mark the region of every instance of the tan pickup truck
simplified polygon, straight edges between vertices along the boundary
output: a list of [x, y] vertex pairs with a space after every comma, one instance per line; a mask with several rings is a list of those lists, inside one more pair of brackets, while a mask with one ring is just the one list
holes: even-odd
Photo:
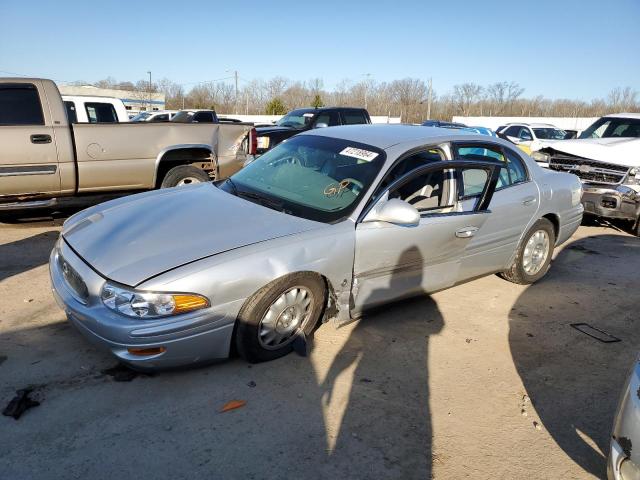
[[50, 80], [30, 78], [0, 78], [0, 210], [53, 206], [62, 199], [85, 195], [146, 190], [224, 178], [234, 173], [242, 167], [248, 155], [254, 153], [256, 144], [255, 129], [249, 124], [146, 123], [74, 124], [69, 122], [64, 104], [55, 83]]

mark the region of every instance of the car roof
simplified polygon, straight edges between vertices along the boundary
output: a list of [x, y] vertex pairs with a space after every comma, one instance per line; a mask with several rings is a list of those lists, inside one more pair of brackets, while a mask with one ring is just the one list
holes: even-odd
[[392, 146], [400, 144], [410, 144], [418, 142], [430, 143], [435, 140], [447, 141], [454, 140], [491, 141], [499, 143], [504, 142], [493, 137], [475, 134], [462, 134], [457, 130], [435, 127], [427, 127], [420, 125], [392, 124], [361, 124], [355, 125], [340, 126], [309, 130], [297, 135], [316, 135], [343, 139], [366, 144], [382, 149], [386, 149]]
[[546, 123], [530, 123], [516, 122], [512, 122], [514, 123], [510, 123], [503, 125], [506, 126], [525, 126], [533, 128], [559, 128], [554, 125]]
[[617, 114], [612, 114], [606, 115], [603, 117], [609, 118], [611, 117], [636, 119], [640, 119], [640, 113], [615, 113]]

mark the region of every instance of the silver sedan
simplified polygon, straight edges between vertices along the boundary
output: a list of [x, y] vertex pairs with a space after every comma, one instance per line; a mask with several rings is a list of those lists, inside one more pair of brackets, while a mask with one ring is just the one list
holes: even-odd
[[535, 282], [547, 273], [555, 246], [565, 242], [579, 226], [582, 216], [581, 185], [576, 176], [541, 169], [534, 161], [505, 141], [478, 135], [460, 135], [448, 130], [415, 126], [366, 125], [318, 129], [290, 138], [225, 181], [138, 194], [92, 207], [68, 219], [49, 261], [54, 294], [72, 324], [92, 341], [105, 348], [123, 362], [140, 369], [165, 368], [227, 358], [233, 349], [250, 362], [271, 360], [290, 352], [295, 339], [310, 334], [319, 322], [331, 319], [338, 324], [360, 317], [366, 309], [410, 296], [437, 291], [483, 275], [499, 273], [504, 279], [522, 284]]

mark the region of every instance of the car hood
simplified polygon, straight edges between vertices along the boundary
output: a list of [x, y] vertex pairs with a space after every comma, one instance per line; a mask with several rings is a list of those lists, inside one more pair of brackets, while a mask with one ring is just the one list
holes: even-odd
[[324, 224], [289, 215], [255, 204], [220, 190], [212, 184], [207, 183], [194, 186], [180, 187], [137, 195], [99, 205], [65, 223], [62, 236], [72, 249], [105, 278], [130, 286], [136, 286], [148, 278], [194, 261], [241, 247], [318, 228]]
[[267, 127], [257, 127], [256, 130], [258, 136], [265, 135], [273, 133], [282, 132], [292, 132], [297, 130], [291, 127], [275, 126], [269, 126]]
[[580, 139], [549, 141], [545, 141], [542, 148], [550, 148], [557, 151], [589, 159], [631, 167], [636, 167], [640, 166], [640, 139], [636, 138], [600, 138], [598, 139]]

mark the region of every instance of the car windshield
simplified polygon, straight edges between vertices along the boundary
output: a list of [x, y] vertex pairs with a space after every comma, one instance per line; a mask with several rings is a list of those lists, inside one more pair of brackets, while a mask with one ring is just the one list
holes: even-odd
[[177, 113], [176, 113], [172, 119], [170, 120], [171, 122], [186, 123], [191, 123], [194, 112], [185, 111], [181, 111]]
[[276, 125], [286, 127], [290, 127], [294, 128], [301, 129], [305, 127], [310, 123], [314, 116], [313, 111], [307, 110], [295, 110], [288, 113], [276, 123]]
[[579, 136], [580, 139], [591, 138], [627, 137], [640, 138], [640, 119], [607, 117], [603, 117], [596, 121]]
[[146, 112], [142, 112], [132, 117], [130, 121], [133, 122], [139, 122], [144, 121], [151, 116], [151, 114]]
[[346, 140], [314, 135], [302, 135], [286, 140], [232, 176], [231, 180], [222, 184], [221, 189], [268, 207], [311, 220], [329, 223], [336, 222], [350, 215], [375, 178], [384, 163], [386, 156], [382, 150], [368, 145]]
[[535, 135], [538, 139], [551, 140], [560, 140], [566, 138], [566, 132], [563, 130], [552, 128], [534, 128]]

